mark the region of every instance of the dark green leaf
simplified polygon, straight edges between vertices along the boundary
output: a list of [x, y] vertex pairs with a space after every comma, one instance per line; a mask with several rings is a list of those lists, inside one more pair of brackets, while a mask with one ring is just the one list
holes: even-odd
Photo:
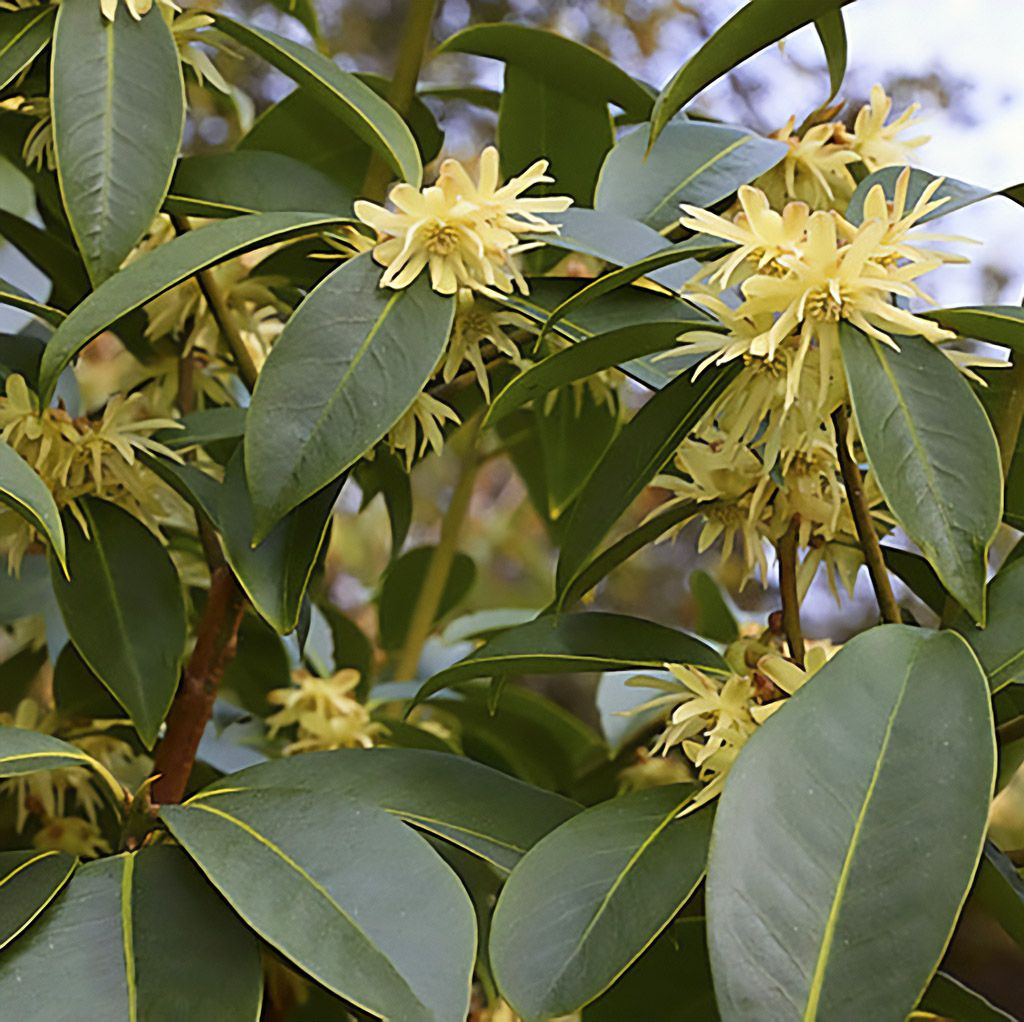
[[329, 177], [305, 163], [280, 153], [242, 150], [234, 152], [189, 156], [179, 162], [167, 199], [167, 205], [175, 214], [208, 217], [232, 216], [246, 213], [300, 210], [325, 212], [340, 215], [350, 213], [353, 195]]
[[815, 20], [814, 24], [825, 53], [830, 82], [830, 92], [827, 102], [831, 101], [838, 93], [846, 73], [848, 50], [845, 26], [841, 9], [837, 8], [827, 12]]
[[49, 488], [28, 464], [6, 441], [0, 440], [0, 502], [12, 509], [47, 539], [63, 571], [67, 572], [65, 537], [58, 509]]
[[1013, 1022], [1014, 1017], [991, 1004], [981, 995], [967, 987], [953, 976], [940, 971], [934, 976], [921, 1001], [919, 1009], [962, 1022]]
[[382, 496], [386, 507], [391, 530], [391, 559], [397, 557], [407, 537], [412, 518], [412, 494], [409, 474], [405, 470], [399, 457], [383, 445], [379, 445], [371, 459], [366, 459], [359, 463], [354, 470], [356, 480], [360, 487], [362, 498], [361, 508], [365, 509], [378, 494]]
[[951, 361], [935, 345], [918, 336], [898, 336], [899, 352], [872, 339], [845, 323], [841, 330], [842, 355], [857, 423], [871, 467], [891, 511], [934, 568], [948, 590], [979, 624], [985, 621], [984, 591], [987, 550], [1001, 520], [1001, 471], [996, 441], [989, 420], [975, 394]]
[[740, 637], [739, 627], [715, 579], [705, 571], [697, 569], [690, 573], [689, 582], [690, 591], [697, 609], [696, 620], [696, 632], [726, 646]]
[[70, 0], [60, 5], [53, 38], [51, 105], [57, 173], [69, 222], [93, 284], [100, 283], [114, 273], [151, 224], [165, 197], [178, 154], [185, 118], [184, 88], [178, 53], [169, 25], [162, 16], [134, 19], [126, 6], [118, 3], [113, 23], [106, 19], [92, 0]]
[[[384, 650], [395, 650], [401, 648], [406, 638], [414, 607], [436, 548], [432, 546], [422, 546], [407, 551], [391, 564], [384, 576], [378, 606], [380, 645]], [[476, 579], [476, 567], [472, 559], [464, 553], [455, 554], [432, 624], [443, 618], [466, 598]]]
[[81, 657], [72, 643], [68, 642], [60, 652], [53, 670], [53, 697], [58, 713], [64, 718], [70, 720], [92, 720], [97, 719], [116, 720], [123, 717], [123, 710], [100, 680]]
[[[450, 754], [411, 749], [370, 749], [312, 753], [251, 767], [231, 779], [244, 787], [320, 791], [366, 801], [420, 829], [463, 848], [507, 873], [539, 839], [574, 815], [580, 807], [566, 798], [525, 784], [471, 760]], [[211, 790], [222, 786], [218, 781]]]
[[434, 293], [425, 274], [401, 291], [379, 288], [381, 270], [368, 253], [342, 265], [313, 290], [290, 319], [261, 371], [248, 414], [245, 441], [246, 471], [255, 509], [255, 538], [260, 538], [288, 511], [332, 481], [376, 443], [409, 407], [430, 375], [447, 340], [454, 313], [454, 300]]
[[77, 303], [89, 288], [88, 277], [79, 254], [51, 231], [39, 227], [5, 210], [0, 210], [0, 234], [37, 267], [50, 278], [52, 285], [50, 303], [61, 309], [67, 309]]
[[37, 7], [33, 6], [22, 10], [5, 10], [0, 28], [0, 89], [6, 88], [17, 75], [34, 60], [50, 40], [56, 10], [51, 6]]
[[328, 790], [261, 788], [238, 790], [233, 777], [226, 779], [221, 791], [209, 791], [181, 806], [165, 806], [161, 814], [175, 836], [240, 915], [265, 940], [317, 982], [374, 1015], [411, 1022], [455, 1022], [467, 1013], [471, 970], [475, 954], [475, 921], [472, 905], [457, 878], [420, 836], [384, 811]]
[[936, 573], [926, 559], [915, 553], [885, 544], [880, 544], [883, 556], [887, 569], [896, 576], [936, 614], [942, 615], [947, 601], [950, 599]]
[[580, 99], [614, 103], [636, 119], [646, 119], [652, 106], [651, 92], [597, 51], [565, 37], [544, 29], [507, 23], [475, 24], [448, 38], [437, 49], [436, 53], [455, 52], [468, 53], [500, 60], [509, 65], [525, 68], [560, 90], [573, 93]]
[[967, 645], [956, 635], [887, 624], [855, 637], [747, 741], [729, 775], [716, 817], [707, 884], [709, 945], [719, 1007], [724, 1019], [770, 1018], [774, 1020], [901, 1019], [912, 1010], [944, 951], [980, 858], [995, 770], [993, 724], [987, 683]]
[[29, 313], [51, 327], [59, 326], [64, 319], [66, 314], [61, 310], [32, 298], [19, 288], [7, 281], [0, 279], [0, 305], [7, 305]]
[[708, 209], [777, 164], [787, 152], [786, 143], [754, 134], [745, 129], [724, 125], [676, 119], [667, 126], [647, 154], [648, 127], [640, 126], [622, 137], [609, 154], [601, 170], [594, 204], [597, 209], [629, 217], [644, 222], [659, 231], [679, 221], [682, 202]]
[[1019, 947], [1024, 948], [1024, 883], [1013, 862], [991, 842], [987, 840], [972, 894], [980, 906], [994, 919]]
[[689, 899], [704, 873], [713, 815], [709, 810], [676, 819], [694, 793], [694, 785], [672, 785], [629, 794], [589, 808], [547, 836], [523, 858], [506, 883], [494, 914], [490, 946], [491, 964], [504, 998], [525, 1018], [538, 1019], [570, 1014], [603, 993], [642, 953]]
[[1024, 606], [1024, 560], [1017, 560], [1004, 566], [988, 584], [986, 628], [977, 628], [963, 611], [953, 626], [967, 639], [989, 679], [993, 694], [1011, 684], [1024, 682], [1024, 630], [1021, 626], [1021, 613]]
[[273, 709], [266, 699], [266, 694], [273, 689], [290, 687], [292, 683], [289, 657], [281, 638], [273, 628], [256, 615], [248, 614], [243, 619], [239, 630], [236, 653], [224, 672], [221, 684], [221, 694], [251, 712], [263, 717], [271, 713]]
[[435, 675], [421, 687], [411, 705], [415, 706], [439, 691], [475, 679], [500, 675], [573, 673], [662, 666], [666, 662], [696, 664], [716, 670], [724, 670], [724, 663], [715, 651], [690, 635], [641, 618], [598, 612], [546, 616], [500, 633], [459, 662]]
[[695, 381], [682, 374], [653, 396], [621, 431], [586, 484], [569, 519], [557, 567], [556, 588], [561, 600], [575, 582], [583, 568], [621, 515], [668, 461], [693, 427], [736, 377], [736, 366], [706, 371]]
[[70, 1022], [81, 1019], [174, 1022], [183, 1018], [216, 1019], [220, 1022], [249, 1022], [256, 1017], [261, 999], [261, 968], [256, 942], [178, 848], [158, 846], [82, 864], [50, 909], [0, 959], [0, 995], [9, 1018]]
[[146, 747], [151, 749], [177, 688], [186, 639], [186, 620], [181, 588], [175, 567], [163, 546], [144, 525], [123, 509], [98, 499], [79, 501], [79, 509], [89, 527], [89, 538], [70, 514], [65, 512], [70, 578], [65, 580], [55, 568], [51, 573], [54, 590], [71, 639], [84, 660], [126, 710]]
[[782, 6], [774, 0], [750, 0], [714, 33], [680, 69], [658, 96], [652, 115], [650, 140], [652, 144], [676, 113], [707, 86], [753, 55], [807, 24], [846, 4], [852, 0], [788, 0]]
[[266, 60], [324, 103], [367, 144], [373, 148], [404, 180], [417, 187], [421, 182], [422, 168], [416, 142], [409, 128], [396, 111], [371, 88], [323, 55], [272, 32], [259, 30], [214, 11], [212, 15], [217, 29]]
[[1017, 306], [970, 306], [935, 310], [919, 313], [925, 318], [932, 319], [943, 327], [954, 331], [963, 337], [1006, 346], [1018, 352], [1024, 352], [1024, 308]]
[[177, 450], [194, 446], [204, 446], [222, 441], [240, 440], [244, 433], [245, 423], [245, 409], [236, 407], [219, 407], [200, 410], [183, 416], [178, 420], [181, 428], [169, 428], [154, 434], [154, 438], [172, 450]]
[[[251, 250], [346, 223], [347, 219], [307, 213], [267, 213], [241, 216], [219, 223], [214, 223], [180, 236], [135, 260], [92, 293], [64, 320], [47, 345], [40, 371], [40, 396], [44, 403], [51, 397], [58, 377], [71, 360], [92, 338], [147, 302], [204, 269]], [[0, 293], [0, 303], [6, 299]]]
[[55, 851], [0, 851], [0, 887], [4, 891], [0, 902], [0, 949], [4, 948], [30, 925], [49, 904], [70, 877], [78, 861], [71, 855]]

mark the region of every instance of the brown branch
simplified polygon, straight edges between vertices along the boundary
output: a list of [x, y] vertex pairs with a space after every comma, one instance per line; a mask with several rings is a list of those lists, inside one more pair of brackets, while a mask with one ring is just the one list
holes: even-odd
[[244, 594], [229, 568], [221, 566], [213, 570], [206, 606], [199, 624], [196, 642], [166, 722], [166, 732], [156, 750], [154, 772], [160, 775], [152, 787], [154, 803], [178, 803], [183, 797], [204, 729], [210, 718], [224, 672], [235, 654], [238, 631], [246, 604]]
[[842, 405], [833, 413], [833, 422], [836, 430], [838, 459], [860, 547], [863, 553], [882, 618], [886, 623], [901, 623], [902, 616], [895, 599], [878, 536], [872, 521], [860, 471], [850, 454], [846, 441], [849, 425], [849, 419], [846, 407]]
[[790, 658], [797, 664], [802, 667], [804, 663], [805, 649], [800, 620], [800, 604], [797, 580], [797, 543], [800, 517], [794, 514], [786, 531], [779, 540], [776, 547], [779, 567], [779, 585], [782, 604], [782, 627], [786, 637]]

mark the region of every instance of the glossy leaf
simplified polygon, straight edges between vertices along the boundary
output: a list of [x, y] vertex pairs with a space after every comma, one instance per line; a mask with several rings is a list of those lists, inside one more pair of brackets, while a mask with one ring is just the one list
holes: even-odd
[[493, 919], [490, 954], [497, 982], [506, 999], [526, 1019], [542, 1019], [571, 1014], [600, 995], [637, 959], [689, 899], [704, 873], [713, 815], [708, 810], [677, 819], [678, 814], [694, 796], [694, 785], [669, 785], [618, 797], [585, 810], [541, 841], [516, 867], [503, 889]]
[[239, 446], [228, 463], [224, 481], [219, 491], [215, 520], [221, 532], [228, 561], [257, 612], [282, 635], [292, 631], [298, 622], [301, 602], [330, 525], [332, 509], [345, 479], [334, 480], [304, 500], [273, 525], [269, 532], [254, 546], [256, 514], [246, 486], [242, 450]]
[[1024, 631], [1021, 627], [1021, 609], [1024, 604], [1024, 560], [1017, 560], [1004, 566], [988, 584], [986, 627], [976, 627], [966, 613], [961, 613], [954, 626], [970, 645], [986, 673], [994, 694], [1010, 684], [1024, 683]]
[[840, 7], [825, 13], [815, 20], [814, 25], [825, 53], [830, 82], [829, 102], [837, 95], [842, 85], [846, 72], [848, 53], [847, 37], [842, 12]]
[[[924, 223], [991, 197], [1004, 196], [1024, 205], [1024, 184], [1019, 184], [1000, 190], [992, 190], [943, 176], [941, 184], [932, 196], [932, 201], [945, 200], [938, 208], [918, 219], [916, 223]], [[863, 205], [869, 191], [877, 184], [881, 184], [886, 197], [891, 200], [895, 191], [895, 185], [904, 168], [893, 165], [874, 172], [860, 182], [851, 197], [845, 216], [852, 224], [859, 224], [863, 219]], [[914, 205], [926, 187], [934, 181], [938, 176], [914, 167], [910, 172], [905, 206], [908, 210]]]
[[477, 23], [451, 36], [438, 47], [436, 53], [457, 52], [487, 57], [525, 68], [562, 90], [572, 92], [584, 100], [597, 99], [615, 104], [637, 119], [645, 119], [650, 111], [653, 98], [650, 91], [600, 53], [575, 41], [544, 29], [507, 23]]
[[[286, 512], [331, 482], [377, 442], [410, 406], [433, 370], [448, 337], [454, 313], [454, 300], [434, 293], [425, 274], [401, 291], [379, 287], [381, 269], [368, 253], [342, 265], [313, 290], [289, 320], [260, 373], [247, 418], [245, 442], [246, 471], [255, 511], [255, 539], [261, 539]], [[417, 344], [408, 344], [409, 336], [417, 337]]]
[[239, 214], [296, 210], [346, 214], [351, 210], [352, 195], [332, 179], [307, 164], [280, 153], [241, 150], [233, 152], [188, 156], [179, 162], [165, 203], [175, 214], [208, 217], [232, 216]]
[[1024, 352], [1024, 308], [1017, 306], [971, 306], [925, 311], [920, 314], [925, 318], [932, 319], [941, 326], [954, 331], [963, 337], [1006, 346], [1018, 352]]
[[117, 4], [114, 20], [109, 22], [91, 0], [70, 0], [59, 7], [53, 38], [51, 106], [57, 172], [70, 226], [94, 285], [110, 277], [149, 228], [165, 197], [180, 147], [185, 116], [184, 90], [179, 57], [169, 25], [162, 17], [133, 19], [126, 5]]
[[[397, 650], [404, 644], [416, 600], [422, 588], [427, 571], [437, 548], [433, 546], [423, 546], [408, 550], [390, 565], [384, 577], [378, 604], [378, 614], [381, 647], [386, 650]], [[448, 615], [468, 594], [476, 580], [477, 575], [475, 563], [468, 555], [457, 551], [447, 577], [432, 625]]]
[[[248, 788], [321, 791], [365, 801], [427, 833], [441, 838], [487, 861], [507, 873], [534, 844], [579, 811], [577, 804], [559, 795], [533, 787], [465, 757], [415, 749], [376, 748], [369, 750], [343, 750], [306, 754], [253, 767], [233, 776], [230, 785]], [[216, 781], [209, 790], [215, 791], [224, 785]]]
[[971, 989], [949, 974], [941, 971], [934, 976], [919, 1005], [920, 1010], [931, 1012], [941, 1017], [966, 1022], [1013, 1022], [1014, 1017], [992, 1004], [980, 994]]
[[146, 747], [151, 749], [177, 688], [186, 639], [185, 610], [177, 570], [163, 546], [141, 522], [119, 507], [93, 498], [78, 503], [89, 529], [88, 539], [71, 515], [65, 512], [70, 578], [65, 578], [54, 568], [51, 573], [54, 589], [69, 636], [83, 659], [125, 709]]
[[734, 642], [740, 637], [739, 626], [719, 586], [713, 577], [705, 571], [699, 569], [691, 572], [688, 585], [696, 607], [696, 629], [697, 633], [724, 645]]
[[747, 742], [729, 774], [715, 822], [706, 893], [710, 952], [720, 1013], [727, 1022], [755, 1017], [789, 1020], [903, 1019], [912, 1009], [943, 954], [980, 857], [995, 769], [993, 727], [988, 686], [969, 648], [958, 635], [887, 624], [856, 636]]
[[679, 445], [703, 415], [722, 394], [735, 377], [736, 367], [708, 370], [695, 381], [682, 374], [653, 396], [621, 431], [591, 476], [579, 497], [567, 525], [556, 574], [556, 589], [561, 599], [576, 580], [581, 570], [622, 514], [669, 460]]
[[89, 289], [89, 281], [84, 265], [78, 252], [53, 232], [37, 226], [5, 210], [0, 209], [0, 234], [47, 276], [51, 282], [50, 304], [62, 310], [69, 308], [78, 302]]
[[773, 0], [750, 0], [707, 39], [701, 47], [679, 70], [659, 95], [652, 114], [650, 140], [652, 145], [675, 114], [707, 86], [759, 51], [782, 39], [797, 29], [843, 6], [852, 0], [789, 0], [781, 6]]
[[1024, 882], [1013, 862], [991, 842], [987, 840], [972, 893], [972, 898], [994, 919], [1019, 947], [1024, 947]]
[[44, 405], [52, 395], [58, 377], [73, 358], [91, 339], [152, 299], [206, 268], [252, 250], [305, 234], [311, 234], [348, 222], [343, 218], [305, 213], [267, 213], [242, 216], [205, 226], [174, 239], [137, 259], [104, 283], [89, 296], [62, 322], [46, 346], [40, 371], [40, 396]]
[[[16, 727], [0, 726], [0, 777], [12, 777], [67, 767], [87, 766], [95, 770], [98, 765], [92, 758], [74, 745], [44, 733]], [[109, 773], [101, 768], [100, 773], [109, 778]], [[115, 783], [114, 790], [120, 795], [121, 789]]]
[[517, 674], [555, 674], [662, 666], [666, 662], [695, 664], [717, 670], [724, 670], [724, 662], [712, 649], [690, 635], [641, 618], [600, 612], [545, 616], [500, 633], [457, 663], [435, 675], [421, 687], [411, 705], [416, 705], [440, 690], [474, 679]]
[[375, 150], [402, 179], [415, 186], [421, 183], [422, 167], [416, 142], [409, 128], [396, 111], [372, 89], [354, 75], [343, 70], [333, 61], [321, 54], [272, 32], [257, 29], [214, 11], [212, 15], [217, 29], [263, 58], [325, 104], [365, 142]]
[[249, 1022], [256, 1017], [261, 999], [261, 970], [256, 941], [177, 847], [157, 846], [80, 865], [60, 896], [37, 922], [0, 957], [0, 997], [10, 1018], [44, 1018], [51, 1022], [76, 1022], [82, 1018], [171, 1022], [184, 1017], [232, 1022]]
[[64, 319], [66, 315], [63, 311], [33, 298], [16, 286], [0, 278], [0, 305], [7, 305], [29, 313], [51, 327], [59, 326]]
[[46, 538], [63, 570], [67, 571], [65, 539], [59, 512], [50, 490], [27, 462], [6, 442], [6, 441], [0, 440], [0, 501], [16, 512]]
[[788, 151], [785, 143], [732, 126], [676, 119], [666, 126], [647, 154], [648, 126], [640, 126], [623, 136], [608, 155], [601, 169], [595, 200], [595, 208], [639, 220], [659, 231], [679, 222], [682, 203], [709, 208], [778, 163]]
[[51, 6], [41, 7], [30, 7], [20, 10], [5, 10], [0, 30], [0, 89], [6, 88], [18, 74], [32, 62], [50, 40], [53, 28], [53, 22], [56, 12]]
[[858, 427], [875, 477], [891, 511], [934, 568], [948, 590], [979, 624], [985, 621], [984, 587], [987, 550], [1001, 520], [1001, 471], [994, 433], [982, 406], [952, 362], [932, 344], [919, 336], [898, 337], [899, 352], [868, 338], [855, 328], [844, 325], [841, 331], [842, 354]]
[[[419, 835], [382, 810], [332, 792], [269, 788], [234, 790], [233, 778], [227, 778], [221, 793], [210, 791], [184, 805], [163, 807], [161, 815], [174, 835], [249, 926], [300, 969], [322, 985], [373, 1015], [411, 1022], [457, 1022], [467, 1013], [471, 970], [475, 953], [475, 921], [472, 905], [457, 878]], [[423, 928], [409, 922], [412, 905]], [[339, 836], [344, 834], [344, 854], [339, 854]]]
[[21, 933], [43, 912], [70, 877], [78, 861], [73, 855], [55, 851], [0, 851], [0, 949], [4, 948]]

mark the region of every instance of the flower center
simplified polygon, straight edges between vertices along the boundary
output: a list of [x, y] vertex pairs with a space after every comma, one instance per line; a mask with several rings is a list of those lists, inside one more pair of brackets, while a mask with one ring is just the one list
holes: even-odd
[[845, 289], [839, 286], [831, 286], [812, 293], [809, 297], [806, 304], [806, 317], [820, 321], [829, 322], [838, 322], [842, 316], [845, 303], [848, 299]]
[[457, 229], [441, 221], [437, 221], [426, 228], [424, 240], [425, 247], [433, 254], [444, 256], [451, 254], [459, 245], [459, 235]]

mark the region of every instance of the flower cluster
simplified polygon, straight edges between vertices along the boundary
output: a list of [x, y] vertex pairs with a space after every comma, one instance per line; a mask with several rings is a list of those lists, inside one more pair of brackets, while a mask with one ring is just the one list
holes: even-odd
[[762, 652], [766, 645], [759, 639], [738, 641], [727, 651], [726, 658], [734, 673], [727, 675], [715, 675], [693, 667], [676, 664], [664, 665], [671, 677], [666, 679], [638, 675], [627, 683], [632, 686], [653, 689], [663, 693], [628, 712], [635, 715], [655, 708], [666, 712], [665, 725], [654, 741], [651, 753], [665, 757], [678, 748], [691, 763], [704, 786], [686, 811], [691, 811], [720, 795], [727, 775], [741, 748], [755, 731], [770, 716], [825, 663], [833, 651], [827, 646], [815, 646], [808, 650], [805, 667], [801, 667], [773, 652]]
[[347, 667], [327, 678], [318, 677], [300, 669], [293, 674], [294, 686], [273, 690], [267, 694], [268, 702], [282, 708], [267, 719], [270, 740], [283, 729], [295, 726], [295, 739], [283, 748], [284, 756], [313, 751], [360, 747], [368, 749], [385, 729], [383, 725], [372, 720], [366, 706], [355, 697], [354, 693], [360, 681], [360, 673]]
[[500, 184], [498, 151], [490, 146], [481, 154], [478, 178], [475, 182], [457, 159], [443, 160], [437, 182], [420, 190], [402, 182], [389, 192], [393, 211], [362, 199], [353, 206], [357, 217], [378, 232], [380, 239], [374, 250], [374, 259], [386, 268], [381, 280], [381, 287], [402, 288], [410, 285], [426, 268], [433, 288], [441, 294], [455, 294], [458, 289], [512, 291], [515, 286], [527, 291], [526, 283], [515, 262], [515, 255], [524, 249], [520, 235], [557, 232], [558, 228], [539, 214], [563, 212], [572, 202], [567, 196], [525, 197], [521, 194], [533, 186], [554, 181], [546, 173], [548, 161], [540, 160], [504, 185]]
[[[146, 452], [176, 459], [176, 455], [151, 436], [158, 429], [179, 427], [172, 419], [140, 417], [141, 394], [112, 397], [97, 420], [86, 417], [73, 418], [61, 408], [40, 409], [36, 398], [20, 375], [12, 374], [6, 380], [6, 396], [0, 398], [0, 437], [28, 462], [50, 489], [58, 506], [68, 508], [86, 533], [88, 526], [76, 503], [82, 497], [97, 496], [123, 507], [157, 532], [160, 519], [166, 515], [173, 500], [172, 493], [138, 462], [138, 453]], [[14, 512], [2, 511], [0, 515], [0, 537], [7, 552], [10, 569], [16, 570], [29, 547], [37, 538], [34, 528]]]

